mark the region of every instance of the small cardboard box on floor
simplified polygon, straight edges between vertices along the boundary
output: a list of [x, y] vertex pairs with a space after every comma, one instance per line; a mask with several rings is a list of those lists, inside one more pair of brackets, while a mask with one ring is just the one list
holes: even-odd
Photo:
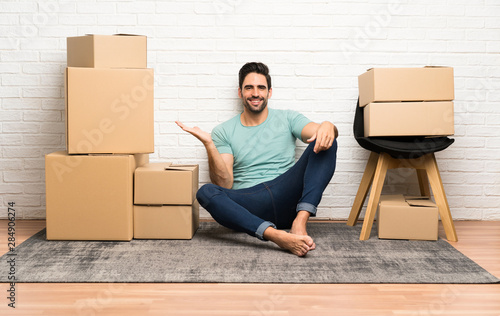
[[191, 239], [199, 226], [199, 206], [195, 197], [198, 186], [199, 169], [198, 165], [176, 165], [168, 163], [150, 163], [135, 169], [134, 204], [134, 238], [139, 239]]
[[154, 80], [153, 69], [112, 69], [80, 68], [68, 67], [66, 71], [66, 136], [67, 150], [69, 154], [110, 153], [154, 153]]
[[134, 205], [134, 239], [191, 239], [194, 235], [199, 226], [199, 204], [195, 199], [191, 205]]
[[364, 137], [381, 136], [448, 136], [454, 134], [454, 106], [452, 101], [445, 102], [384, 102], [370, 103], [364, 107]]
[[68, 67], [82, 67], [105, 68], [147, 68], [147, 37], [138, 35], [117, 34], [115, 35], [87, 35], [67, 38], [67, 63]]
[[46, 204], [47, 240], [131, 240], [133, 236], [133, 179], [135, 168], [148, 162], [149, 158], [148, 154], [124, 155], [68, 155], [64, 150], [46, 155], [45, 160], [46, 182]]
[[372, 68], [358, 77], [359, 97], [359, 106], [364, 106], [370, 103], [377, 102], [419, 101], [450, 101], [454, 99], [454, 85], [453, 68], [449, 67], [424, 67], [420, 68]]
[[438, 240], [438, 209], [435, 203], [432, 202], [429, 197], [415, 197], [399, 195], [381, 195], [380, 199], [377, 224], [378, 230], [378, 237], [382, 239], [398, 239], [421, 240]]

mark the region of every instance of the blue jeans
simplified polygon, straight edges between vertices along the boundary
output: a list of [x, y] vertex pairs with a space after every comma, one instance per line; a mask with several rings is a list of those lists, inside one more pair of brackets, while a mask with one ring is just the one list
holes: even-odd
[[323, 192], [334, 174], [336, 163], [337, 141], [335, 140], [331, 148], [316, 154], [313, 150], [315, 142], [309, 144], [299, 160], [287, 171], [271, 181], [261, 183], [249, 188], [234, 190], [225, 188], [212, 184], [205, 184], [198, 191], [196, 196], [198, 201], [212, 216], [219, 224], [234, 230], [244, 232], [264, 240], [263, 233], [269, 227], [281, 229], [290, 228], [298, 211], [305, 210], [315, 217], [317, 207], [321, 200]]

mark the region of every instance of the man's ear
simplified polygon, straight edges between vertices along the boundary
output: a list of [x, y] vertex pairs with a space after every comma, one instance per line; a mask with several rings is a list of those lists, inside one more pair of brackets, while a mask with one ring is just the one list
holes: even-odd
[[271, 98], [272, 94], [272, 88], [269, 89], [268, 98]]
[[242, 98], [242, 94], [240, 93], [242, 92], [240, 87], [239, 89], [238, 87], [238, 97], [241, 98]]

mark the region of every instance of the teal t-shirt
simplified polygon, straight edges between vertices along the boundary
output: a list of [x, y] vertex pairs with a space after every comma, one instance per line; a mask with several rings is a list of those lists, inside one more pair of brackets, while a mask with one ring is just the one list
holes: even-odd
[[232, 154], [234, 158], [233, 173], [234, 178], [233, 189], [243, 189], [273, 179], [285, 172], [295, 163], [295, 142], [297, 138], [301, 140], [301, 130], [311, 121], [301, 114], [290, 110], [279, 110], [269, 109], [268, 117], [263, 123], [257, 126], [243, 126], [240, 120], [240, 114], [214, 128], [211, 135], [215, 145], [220, 153]]

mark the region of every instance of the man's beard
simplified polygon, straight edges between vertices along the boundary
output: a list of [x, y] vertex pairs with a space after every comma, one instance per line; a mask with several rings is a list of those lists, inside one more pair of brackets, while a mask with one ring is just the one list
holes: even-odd
[[[261, 105], [258, 107], [257, 108], [251, 105], [250, 101], [248, 99], [244, 99], [243, 102], [244, 107], [248, 109], [251, 112], [257, 114], [262, 112], [267, 106], [267, 100], [263, 98], [257, 98], [261, 101], [263, 101]], [[251, 101], [253, 99], [252, 97]]]

